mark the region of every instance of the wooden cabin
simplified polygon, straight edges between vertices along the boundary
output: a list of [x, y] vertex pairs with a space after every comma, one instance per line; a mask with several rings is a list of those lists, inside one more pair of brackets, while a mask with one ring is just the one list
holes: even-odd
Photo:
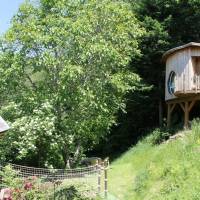
[[200, 100], [200, 43], [191, 42], [182, 46], [177, 47], [170, 50], [166, 52], [163, 56], [163, 60], [166, 64], [166, 70], [165, 93], [165, 100], [168, 106], [168, 110], [167, 123], [170, 127], [171, 115], [175, 106], [178, 105], [181, 107], [184, 113], [184, 125], [186, 129], [188, 127], [189, 117], [189, 113], [197, 100]]

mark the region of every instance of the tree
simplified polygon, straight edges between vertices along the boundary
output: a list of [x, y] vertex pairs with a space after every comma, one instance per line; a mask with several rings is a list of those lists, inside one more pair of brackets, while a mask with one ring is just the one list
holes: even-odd
[[163, 119], [162, 115], [164, 102], [165, 74], [165, 65], [161, 62], [162, 54], [170, 47], [170, 37], [167, 30], [166, 24], [164, 20], [162, 22], [153, 18], [154, 13], [152, 7], [162, 9], [162, 2], [158, 6], [154, 1], [136, 1], [131, 0], [132, 8], [136, 14], [137, 18], [140, 20], [141, 26], [145, 29], [145, 33], [142, 36], [139, 42], [139, 46], [142, 56], [135, 59], [134, 56], [130, 65], [131, 70], [135, 71], [143, 80], [145, 84], [149, 86], [149, 90], [144, 89], [128, 93], [127, 99], [126, 114], [119, 112], [118, 119], [118, 126], [113, 127], [111, 133], [106, 140], [106, 142], [101, 142], [103, 147], [105, 143], [109, 145], [107, 149], [99, 147], [99, 151], [109, 155], [125, 151], [133, 144], [137, 143], [138, 139], [142, 137], [149, 132], [152, 128], [163, 124]]
[[[128, 0], [131, 4], [134, 12], [141, 23], [141, 26], [146, 30], [141, 39], [139, 45], [142, 56], [137, 59], [133, 58], [133, 62], [131, 64], [133, 70], [144, 80], [146, 84], [152, 86], [151, 90], [129, 92], [126, 108], [127, 113], [126, 114], [119, 112], [118, 117], [118, 126], [113, 127], [110, 135], [98, 146], [97, 150], [99, 154], [112, 155], [126, 150], [133, 144], [137, 143], [138, 139], [151, 132], [152, 129], [161, 125], [166, 118], [166, 105], [164, 100], [165, 82], [165, 63], [162, 63], [161, 60], [163, 53], [171, 48], [193, 41], [196, 42], [200, 42], [200, 1], [196, 0]], [[173, 121], [180, 123], [180, 119], [182, 116], [182, 110], [177, 109]], [[198, 109], [199, 109], [198, 104], [195, 110], [194, 108], [190, 116], [199, 116]], [[163, 112], [163, 118], [162, 115], [162, 110]], [[181, 113], [179, 118], [179, 113]]]
[[12, 124], [12, 131], [6, 134], [0, 145], [2, 158], [26, 162], [37, 165], [70, 166], [76, 163], [84, 151], [90, 149], [104, 137], [116, 121], [116, 112], [125, 108], [125, 95], [129, 90], [133, 91], [140, 87], [140, 79], [138, 75], [130, 71], [128, 65], [130, 61], [139, 55], [138, 42], [144, 31], [140, 26], [129, 4], [121, 1], [98, 0], [86, 1], [80, 0], [70, 1], [62, 0], [52, 1], [42, 0], [35, 4], [27, 2], [21, 6], [19, 11], [13, 19], [11, 28], [6, 34], [2, 42], [0, 54], [0, 69], [1, 73], [0, 88], [2, 93], [1, 106], [1, 114]]

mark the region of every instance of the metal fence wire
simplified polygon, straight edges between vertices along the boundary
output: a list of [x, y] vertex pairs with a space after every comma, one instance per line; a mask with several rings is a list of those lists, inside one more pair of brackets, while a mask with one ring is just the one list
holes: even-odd
[[[76, 194], [78, 187], [78, 191], [82, 196], [82, 194], [87, 197], [94, 197], [98, 196], [107, 197], [108, 191], [107, 177], [107, 173], [109, 165], [108, 160], [103, 162], [97, 162], [96, 165], [81, 168], [71, 169], [56, 169], [38, 168], [8, 163], [4, 163], [0, 165], [0, 171], [2, 172], [5, 166], [10, 166], [16, 173], [17, 178], [21, 179], [24, 184], [30, 180], [37, 179], [37, 186], [40, 191], [46, 191], [46, 200], [66, 200], [70, 199], [70, 195]], [[1, 187], [0, 200], [3, 200], [3, 195], [4, 189], [2, 188], [7, 188], [8, 186], [4, 184], [1, 176]]]

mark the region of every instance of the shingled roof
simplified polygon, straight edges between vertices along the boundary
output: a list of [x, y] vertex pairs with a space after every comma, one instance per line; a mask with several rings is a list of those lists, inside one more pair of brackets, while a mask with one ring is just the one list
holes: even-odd
[[4, 121], [4, 120], [0, 115], [0, 133], [7, 131], [9, 128], [8, 124]]

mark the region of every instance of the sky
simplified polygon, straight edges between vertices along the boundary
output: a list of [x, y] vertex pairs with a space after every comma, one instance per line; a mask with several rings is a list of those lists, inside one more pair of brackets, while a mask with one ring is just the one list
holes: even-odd
[[1, 35], [6, 32], [7, 28], [8, 29], [10, 25], [10, 20], [11, 20], [13, 15], [16, 14], [17, 11], [20, 5], [20, 4], [24, 2], [24, 0], [0, 0], [0, 35]]

